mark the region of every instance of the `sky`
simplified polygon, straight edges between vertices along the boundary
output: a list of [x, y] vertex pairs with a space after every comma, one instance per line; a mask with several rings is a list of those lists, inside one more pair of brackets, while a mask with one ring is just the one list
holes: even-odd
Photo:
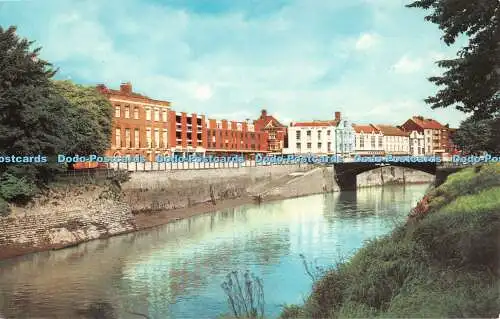
[[442, 74], [435, 61], [445, 58], [454, 58], [459, 46], [447, 47], [441, 40], [441, 32], [436, 25], [424, 20], [425, 10], [404, 7], [410, 1], [394, 0], [95, 0], [0, 0], [0, 27], [17, 26], [18, 35], [35, 41], [35, 46], [42, 47], [41, 56], [60, 69], [56, 77], [87, 85], [103, 83], [112, 88], [118, 88], [120, 83], [130, 81], [135, 91], [155, 99], [171, 101], [175, 111], [204, 114], [212, 118], [240, 120], [257, 118], [263, 108], [283, 122], [332, 119], [336, 110], [355, 123], [367, 123], [400, 125], [413, 115], [422, 115], [456, 127], [467, 116], [453, 108], [433, 110], [423, 100], [439, 89], [426, 79], [430, 76]]

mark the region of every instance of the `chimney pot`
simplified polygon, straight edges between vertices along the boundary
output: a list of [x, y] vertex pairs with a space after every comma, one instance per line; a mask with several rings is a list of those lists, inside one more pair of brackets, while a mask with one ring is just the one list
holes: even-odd
[[341, 112], [335, 112], [335, 119], [336, 121], [340, 121], [341, 117]]
[[130, 95], [132, 92], [132, 84], [129, 82], [125, 82], [127, 83], [122, 83], [120, 86], [120, 92], [125, 94]]

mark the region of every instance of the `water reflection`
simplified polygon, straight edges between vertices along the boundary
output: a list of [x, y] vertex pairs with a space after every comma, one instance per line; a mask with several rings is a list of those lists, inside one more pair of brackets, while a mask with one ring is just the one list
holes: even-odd
[[40, 318], [140, 318], [131, 312], [146, 314], [152, 318], [213, 318], [228, 310], [220, 284], [228, 272], [237, 269], [253, 271], [264, 280], [267, 314], [272, 317], [278, 314], [282, 303], [300, 303], [309, 292], [311, 283], [304, 270], [298, 254], [304, 254], [310, 260], [317, 259], [320, 264], [331, 264], [339, 254], [348, 255], [361, 246], [364, 240], [386, 233], [394, 226], [394, 220], [401, 220], [426, 190], [426, 184], [405, 187], [369, 188], [350, 193], [318, 195], [258, 205], [250, 205], [195, 217], [146, 231], [88, 243], [64, 250], [40, 253], [0, 262], [0, 317], [15, 318], [35, 317]]

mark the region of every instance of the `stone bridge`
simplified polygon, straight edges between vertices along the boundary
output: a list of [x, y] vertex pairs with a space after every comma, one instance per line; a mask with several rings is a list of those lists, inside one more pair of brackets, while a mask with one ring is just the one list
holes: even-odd
[[397, 166], [422, 171], [436, 176], [435, 184], [439, 185], [443, 183], [447, 176], [467, 166], [448, 165], [434, 162], [418, 162], [414, 163], [410, 162], [393, 162], [389, 163], [385, 162], [346, 162], [334, 164], [335, 179], [341, 191], [356, 190], [356, 178], [358, 174], [378, 168], [389, 166]]

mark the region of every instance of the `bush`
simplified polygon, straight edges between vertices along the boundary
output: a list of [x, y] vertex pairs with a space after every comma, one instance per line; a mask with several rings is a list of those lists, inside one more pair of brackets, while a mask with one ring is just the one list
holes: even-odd
[[35, 194], [37, 190], [36, 186], [25, 177], [18, 177], [13, 175], [9, 173], [4, 173], [0, 179], [0, 197], [3, 197], [5, 200], [15, 202], [26, 202]]
[[11, 210], [9, 205], [4, 199], [0, 197], [0, 216], [8, 216], [10, 214]]

